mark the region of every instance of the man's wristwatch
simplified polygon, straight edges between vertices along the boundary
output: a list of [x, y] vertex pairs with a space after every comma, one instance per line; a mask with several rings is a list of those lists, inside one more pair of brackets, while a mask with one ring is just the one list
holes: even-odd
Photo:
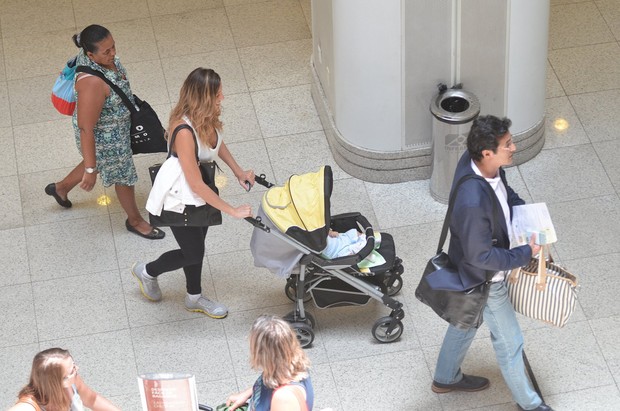
[[85, 167], [85, 171], [86, 173], [91, 174], [95, 173], [96, 169], [96, 168], [89, 167]]

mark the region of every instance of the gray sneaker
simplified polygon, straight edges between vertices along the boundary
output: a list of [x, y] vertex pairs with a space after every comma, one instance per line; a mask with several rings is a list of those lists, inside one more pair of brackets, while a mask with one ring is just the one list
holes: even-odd
[[185, 305], [187, 310], [193, 312], [198, 312], [203, 313], [207, 315], [212, 318], [220, 319], [226, 317], [228, 313], [228, 308], [224, 305], [210, 300], [202, 296], [195, 303], [190, 300], [188, 296], [186, 296], [185, 301]]
[[158, 284], [157, 278], [150, 279], [144, 276], [146, 263], [136, 262], [132, 268], [132, 272], [133, 276], [137, 279], [142, 293], [146, 298], [152, 301], [158, 301], [162, 299], [162, 294], [160, 288]]

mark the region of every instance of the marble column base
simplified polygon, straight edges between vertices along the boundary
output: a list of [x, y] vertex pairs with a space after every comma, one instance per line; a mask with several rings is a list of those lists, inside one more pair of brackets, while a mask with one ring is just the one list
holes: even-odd
[[[361, 180], [378, 183], [392, 183], [428, 179], [431, 175], [432, 150], [430, 144], [410, 149], [393, 152], [381, 152], [362, 148], [349, 142], [352, 138], [345, 139], [335, 125], [331, 110], [317, 75], [312, 66], [313, 79], [311, 93], [332, 153], [337, 164], [348, 174]], [[538, 155], [544, 144], [544, 130], [545, 120], [544, 116], [537, 124], [528, 130], [513, 133], [513, 139], [518, 148], [513, 158], [513, 165], [519, 165]]]

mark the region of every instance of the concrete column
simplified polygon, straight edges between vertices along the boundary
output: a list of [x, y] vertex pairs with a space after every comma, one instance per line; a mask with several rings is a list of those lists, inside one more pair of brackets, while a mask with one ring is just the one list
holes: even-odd
[[430, 178], [432, 116], [429, 111], [430, 101], [437, 92], [436, 85], [463, 83], [463, 88], [475, 94], [481, 102], [481, 113], [510, 117], [513, 121], [513, 135], [519, 149], [515, 158], [517, 164], [527, 161], [539, 152], [544, 142], [544, 112], [549, 0], [456, 0], [446, 1], [410, 0], [312, 0], [313, 50], [312, 65], [314, 76], [312, 94], [336, 161], [348, 173], [364, 180], [376, 182], [395, 182]]

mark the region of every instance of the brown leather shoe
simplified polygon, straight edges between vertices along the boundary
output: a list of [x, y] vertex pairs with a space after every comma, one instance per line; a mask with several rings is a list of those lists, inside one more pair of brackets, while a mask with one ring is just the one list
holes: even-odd
[[489, 387], [490, 382], [487, 378], [476, 376], [472, 376], [463, 374], [463, 378], [458, 382], [450, 384], [443, 384], [433, 381], [431, 388], [433, 392], [440, 394], [455, 391], [474, 392], [483, 390]]

